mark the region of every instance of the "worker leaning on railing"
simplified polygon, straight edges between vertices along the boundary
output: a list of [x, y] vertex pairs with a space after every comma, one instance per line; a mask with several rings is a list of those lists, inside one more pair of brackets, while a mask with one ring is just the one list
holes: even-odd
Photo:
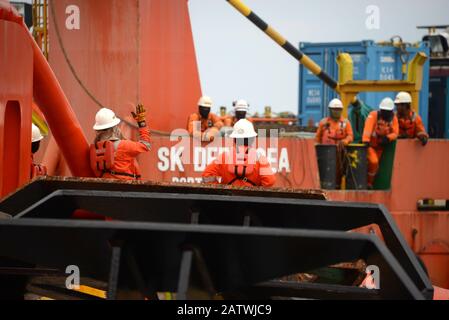
[[381, 103], [379, 107], [380, 110], [371, 112], [365, 124], [363, 137], [363, 141], [368, 147], [368, 151], [367, 155], [368, 161], [368, 187], [372, 188], [377, 174], [379, 170], [379, 163], [385, 147], [397, 140], [399, 135], [399, 123], [394, 111], [394, 101], [390, 98], [385, 98]]
[[243, 119], [246, 119], [249, 111], [249, 105], [247, 101], [243, 100], [238, 100], [233, 103], [234, 115], [235, 116], [228, 116], [224, 121], [224, 125], [227, 127], [234, 127], [237, 122]]
[[147, 126], [146, 117], [146, 111], [143, 105], [139, 104], [136, 108], [136, 112], [132, 114], [139, 127], [140, 140], [136, 142], [124, 139], [124, 138], [118, 126], [121, 122], [112, 110], [104, 108], [99, 111], [96, 116], [96, 122], [93, 128], [96, 132], [96, 137], [94, 142], [91, 146], [91, 151], [90, 155], [91, 163], [91, 167], [99, 178], [117, 179], [124, 180], [141, 180], [141, 173], [136, 159], [138, 155], [150, 151], [151, 147], [151, 141], [150, 130]]
[[233, 102], [233, 114], [235, 115], [229, 115], [225, 117], [223, 121], [224, 125], [220, 131], [222, 136], [227, 136], [233, 133], [233, 128], [237, 122], [243, 119], [247, 119], [247, 117], [249, 110], [249, 103], [245, 100], [240, 99]]
[[219, 116], [211, 113], [213, 102], [211, 98], [207, 96], [200, 97], [198, 104], [198, 112], [191, 115], [188, 120], [187, 129], [190, 135], [196, 138], [200, 138], [204, 142], [212, 142], [219, 135], [220, 131], [224, 125]]
[[411, 110], [412, 98], [410, 94], [406, 92], [400, 92], [397, 96], [395, 102], [397, 109], [397, 115], [399, 123], [399, 139], [417, 139], [421, 142], [424, 147], [428, 144], [429, 136], [426, 131], [421, 117], [413, 111]]

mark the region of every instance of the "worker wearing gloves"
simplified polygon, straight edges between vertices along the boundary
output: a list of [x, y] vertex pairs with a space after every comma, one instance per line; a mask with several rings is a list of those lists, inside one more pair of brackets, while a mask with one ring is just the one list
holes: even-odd
[[237, 186], [244, 187], [272, 187], [276, 181], [274, 173], [268, 160], [255, 149], [255, 140], [257, 136], [252, 123], [245, 119], [237, 122], [231, 135], [230, 138], [234, 139], [234, 148], [228, 153], [223, 153], [207, 167], [203, 175], [203, 182], [209, 184], [216, 184]]
[[46, 176], [47, 174], [47, 169], [45, 166], [37, 164], [34, 163], [34, 155], [39, 151], [41, 142], [44, 138], [40, 130], [36, 125], [32, 124], [32, 145], [31, 149], [32, 153], [31, 162], [31, 169], [30, 178], [33, 179], [40, 176]]
[[331, 145], [346, 146], [352, 142], [354, 138], [353, 133], [352, 127], [350, 122], [342, 116], [343, 110], [343, 104], [339, 99], [335, 99], [330, 102], [329, 107], [329, 111], [330, 117], [325, 118], [320, 122], [318, 130], [316, 136], [316, 142], [319, 144]]
[[399, 123], [399, 139], [419, 139], [423, 146], [427, 145], [429, 137], [424, 127], [421, 117], [417, 114], [411, 110], [412, 97], [409, 93], [405, 92], [400, 92], [397, 96], [395, 102], [397, 109], [397, 115]]
[[367, 159], [368, 161], [368, 185], [371, 189], [373, 187], [374, 181], [379, 169], [379, 164], [384, 148], [389, 144], [397, 140], [399, 135], [399, 126], [398, 119], [394, 112], [394, 101], [390, 98], [385, 98], [380, 105], [380, 110], [371, 112], [366, 122], [363, 137], [363, 141], [368, 147]]
[[146, 122], [146, 111], [143, 105], [139, 104], [136, 108], [136, 112], [132, 114], [139, 127], [140, 140], [136, 142], [124, 139], [118, 126], [121, 122], [112, 110], [104, 108], [99, 111], [96, 116], [96, 122], [93, 128], [96, 132], [95, 142], [91, 147], [91, 167], [99, 178], [127, 180], [141, 180], [141, 175], [140, 170], [136, 159], [138, 155], [150, 151], [151, 147], [150, 131]]
[[196, 138], [200, 138], [204, 142], [212, 142], [219, 133], [224, 124], [219, 117], [211, 112], [213, 102], [211, 98], [204, 95], [198, 102], [198, 112], [191, 115], [188, 120], [187, 131], [188, 129], [189, 134]]

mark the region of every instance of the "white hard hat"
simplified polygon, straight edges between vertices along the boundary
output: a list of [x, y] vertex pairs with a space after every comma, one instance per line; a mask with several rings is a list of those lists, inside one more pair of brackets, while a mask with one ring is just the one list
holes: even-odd
[[111, 110], [106, 108], [102, 108], [96, 115], [96, 122], [93, 128], [94, 130], [99, 131], [109, 129], [114, 127], [118, 125], [121, 121], [120, 119], [116, 117], [115, 113]]
[[408, 104], [412, 103], [412, 97], [409, 93], [405, 92], [400, 92], [397, 96], [395, 102], [394, 100], [395, 104], [400, 104], [405, 103], [403, 104]]
[[198, 102], [198, 106], [209, 108], [212, 108], [213, 106], [213, 102], [211, 98], [207, 96], [202, 96]]
[[235, 125], [232, 133], [229, 137], [235, 139], [248, 138], [254, 138], [258, 136], [254, 128], [253, 124], [249, 121], [245, 119], [243, 119], [238, 121]]
[[333, 99], [329, 104], [329, 108], [332, 109], [344, 109], [342, 101], [339, 99]]
[[36, 125], [32, 124], [32, 142], [38, 142], [44, 139], [44, 137], [41, 132], [39, 128]]
[[244, 111], [248, 112], [249, 110], [249, 105], [247, 101], [243, 100], [239, 100], [235, 103], [234, 108], [234, 110], [237, 111]]
[[384, 98], [380, 104], [380, 110], [390, 111], [394, 111], [395, 106], [394, 101], [390, 98]]

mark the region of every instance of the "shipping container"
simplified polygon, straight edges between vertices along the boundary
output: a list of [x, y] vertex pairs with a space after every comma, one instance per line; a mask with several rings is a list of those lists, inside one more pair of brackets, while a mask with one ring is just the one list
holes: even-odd
[[[300, 49], [323, 68], [328, 74], [338, 81], [338, 67], [336, 59], [340, 53], [349, 53], [353, 59], [354, 67], [354, 80], [405, 80], [402, 71], [403, 62], [409, 63], [413, 59], [417, 52], [423, 52], [429, 55], [430, 49], [427, 42], [422, 42], [415, 46], [408, 46], [405, 51], [390, 44], [378, 44], [373, 41], [366, 41], [359, 42], [325, 43], [300, 43]], [[301, 125], [307, 125], [311, 119], [316, 126], [323, 117], [328, 116], [328, 103], [338, 95], [309, 71], [301, 64], [299, 79], [299, 118]], [[429, 113], [428, 109], [429, 101], [429, 72], [430, 66], [429, 61], [424, 65], [423, 84], [420, 100], [420, 114], [426, 127], [428, 126]], [[388, 96], [394, 99], [396, 92], [371, 92], [359, 94], [359, 98], [372, 108], [377, 108], [382, 99]]]
[[444, 138], [449, 139], [449, 77], [430, 77], [430, 98], [429, 102], [430, 106], [429, 113], [429, 133], [432, 138]]

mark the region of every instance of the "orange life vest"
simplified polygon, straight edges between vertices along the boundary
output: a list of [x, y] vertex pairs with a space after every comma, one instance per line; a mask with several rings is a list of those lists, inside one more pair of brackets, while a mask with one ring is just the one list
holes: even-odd
[[389, 135], [394, 132], [393, 123], [393, 118], [392, 121], [388, 122], [384, 120], [380, 117], [380, 113], [379, 111], [377, 118], [377, 122], [375, 130], [373, 132], [373, 138], [375, 138], [379, 141], [384, 137], [388, 136]]
[[416, 136], [417, 126], [416, 121], [417, 117], [415, 113], [413, 112], [412, 111], [412, 116], [413, 117], [404, 119], [405, 118], [399, 118], [400, 136], [405, 136], [408, 138], [415, 138]]
[[347, 137], [346, 129], [348, 125], [348, 121], [347, 120], [341, 121], [339, 121], [339, 128], [336, 130], [331, 130], [331, 122], [330, 124], [331, 119], [327, 117], [326, 121], [322, 139], [322, 144], [329, 145], [334, 145], [343, 140]]
[[232, 152], [233, 160], [228, 162], [228, 172], [236, 177], [227, 184], [232, 185], [238, 180], [250, 183], [251, 185], [256, 186], [256, 183], [246, 178], [254, 172], [257, 159], [257, 152], [254, 148], [242, 147], [236, 152]]
[[141, 177], [127, 173], [119, 172], [114, 171], [114, 163], [115, 153], [120, 143], [120, 139], [116, 141], [101, 141], [95, 144], [92, 144], [90, 148], [90, 165], [97, 178], [102, 178], [106, 173], [118, 176], [124, 176], [131, 177], [137, 179]]

